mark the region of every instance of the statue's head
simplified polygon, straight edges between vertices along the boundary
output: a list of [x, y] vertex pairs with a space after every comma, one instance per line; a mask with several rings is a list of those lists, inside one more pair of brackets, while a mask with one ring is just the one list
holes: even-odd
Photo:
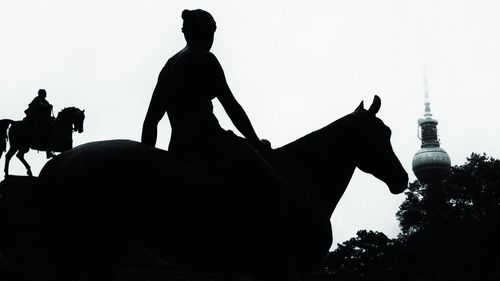
[[216, 29], [216, 23], [211, 14], [205, 11], [200, 9], [194, 10], [184, 10], [182, 13], [183, 24], [182, 31], [183, 32], [188, 45], [195, 47], [209, 50], [212, 46], [214, 38], [214, 34]]
[[41, 98], [46, 98], [46, 90], [44, 89], [39, 89], [38, 92], [38, 96], [43, 97]]

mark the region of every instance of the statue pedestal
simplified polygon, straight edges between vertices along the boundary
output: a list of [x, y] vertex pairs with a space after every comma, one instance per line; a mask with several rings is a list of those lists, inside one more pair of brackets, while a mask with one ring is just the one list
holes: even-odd
[[[36, 219], [39, 213], [38, 204], [40, 203], [37, 198], [38, 190], [37, 182], [38, 178], [23, 176], [7, 176], [0, 184], [0, 280], [19, 280], [44, 281], [44, 274], [47, 261]], [[220, 272], [212, 272], [208, 270], [175, 264], [156, 261], [147, 253], [142, 252], [132, 245], [129, 249], [125, 249], [124, 258], [120, 265], [116, 280], [126, 281], [165, 280], [198, 281], [221, 280]], [[347, 278], [322, 274], [314, 274], [303, 280], [306, 281], [349, 280], [387, 280], [385, 279], [372, 279], [351, 277]]]
[[36, 186], [37, 178], [24, 176], [7, 176], [4, 180], [0, 182], [0, 257], [0, 280], [2, 274], [7, 274], [7, 279], [10, 277], [19, 277], [28, 280], [38, 280], [35, 276], [41, 266], [39, 246], [40, 244], [40, 233], [35, 221], [38, 211], [36, 199]]

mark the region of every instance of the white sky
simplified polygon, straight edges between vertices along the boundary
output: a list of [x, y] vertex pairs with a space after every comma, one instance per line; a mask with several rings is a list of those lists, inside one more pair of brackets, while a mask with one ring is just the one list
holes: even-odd
[[[433, 114], [440, 122], [438, 128], [444, 149], [448, 151], [454, 165], [462, 164], [471, 152], [485, 153], [500, 159], [499, 109], [500, 79], [500, 1], [472, 0], [381, 0], [225, 1], [172, 1], [150, 0], [134, 1], [0, 0], [0, 118], [22, 119], [24, 110], [39, 88], [45, 88], [56, 112], [67, 106], [76, 106], [86, 110], [85, 133], [73, 135], [75, 145], [97, 140], [123, 138], [139, 140], [142, 122], [159, 72], [167, 59], [184, 46], [180, 14], [183, 9], [204, 8], [213, 14], [218, 26], [212, 51], [219, 58], [233, 92], [250, 117], [260, 137], [269, 139], [276, 148], [325, 125], [351, 112], [363, 98], [368, 106], [374, 93], [382, 97], [382, 107], [379, 115], [393, 131], [392, 145], [413, 180], [411, 161], [420, 144], [417, 138], [417, 119], [423, 115], [423, 68], [427, 69]], [[400, 231], [395, 214], [404, 197], [391, 195], [385, 185], [371, 176], [358, 171], [332, 217], [335, 244], [354, 236], [359, 228], [381, 231], [394, 238]], [[29, 152], [26, 156], [36, 175], [45, 162], [44, 153]], [[160, 125], [159, 147], [167, 148], [170, 129], [166, 118]], [[234, 128], [216, 102], [216, 113], [224, 128]], [[11, 173], [24, 174], [23, 166], [14, 158], [11, 163]]]

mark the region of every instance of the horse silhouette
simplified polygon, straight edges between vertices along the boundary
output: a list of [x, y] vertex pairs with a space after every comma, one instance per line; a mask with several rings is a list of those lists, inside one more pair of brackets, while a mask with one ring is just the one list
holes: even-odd
[[5, 165], [4, 170], [6, 176], [9, 172], [9, 163], [11, 159], [15, 154], [25, 167], [29, 176], [32, 176], [31, 168], [23, 156], [31, 149], [42, 150], [46, 149], [50, 151], [62, 152], [73, 148], [72, 133], [75, 132], [83, 133], [83, 124], [85, 116], [84, 111], [74, 107], [68, 107], [60, 111], [57, 116], [52, 122], [52, 136], [48, 136], [52, 141], [40, 147], [40, 143], [35, 139], [33, 130], [26, 121], [14, 121], [7, 119], [0, 120], [0, 158], [6, 148], [6, 140], [8, 139], [10, 143], [10, 147], [6, 155]]
[[49, 264], [55, 280], [78, 280], [83, 273], [84, 280], [104, 280], [110, 276], [125, 247], [132, 244], [139, 245], [165, 260], [251, 276], [259, 280], [299, 280], [289, 276], [301, 276], [313, 270], [328, 251], [332, 242], [330, 218], [338, 202], [346, 189], [356, 167], [385, 182], [393, 194], [405, 191], [409, 177], [393, 151], [390, 141], [391, 130], [375, 115], [380, 107], [380, 99], [376, 96], [370, 109], [364, 109], [363, 103], [352, 113], [287, 145], [274, 150], [271, 164], [286, 184], [281, 190], [264, 186], [256, 186], [250, 190], [244, 190], [237, 184], [223, 184], [214, 176], [174, 162], [168, 152], [128, 140], [116, 140], [95, 142], [82, 145], [59, 155], [47, 163], [40, 174], [41, 223], [49, 252]]

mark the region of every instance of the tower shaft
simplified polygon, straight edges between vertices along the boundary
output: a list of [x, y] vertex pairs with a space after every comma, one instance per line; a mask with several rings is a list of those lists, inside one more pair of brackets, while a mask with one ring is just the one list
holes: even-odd
[[437, 128], [438, 121], [434, 119], [430, 118], [425, 118], [423, 119], [419, 119], [418, 123], [421, 128], [421, 140], [422, 142], [421, 147], [439, 147], [440, 145], [438, 137]]

